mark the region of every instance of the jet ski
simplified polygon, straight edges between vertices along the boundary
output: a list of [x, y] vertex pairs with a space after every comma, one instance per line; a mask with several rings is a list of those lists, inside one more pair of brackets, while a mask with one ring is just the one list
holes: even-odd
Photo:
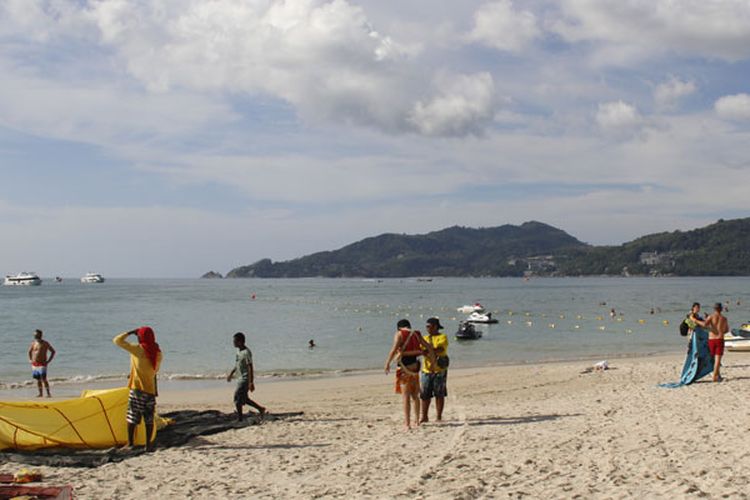
[[479, 302], [472, 305], [465, 305], [461, 307], [457, 308], [457, 311], [464, 314], [468, 314], [476, 312], [477, 313], [484, 313], [485, 309]]
[[492, 314], [493, 313], [489, 312], [485, 314], [475, 312], [470, 314], [466, 321], [470, 323], [494, 324], [498, 323], [498, 319], [492, 318]]
[[750, 331], [745, 330], [741, 328], [733, 328], [735, 329], [731, 329], [731, 334], [733, 338], [738, 339], [750, 339]]
[[454, 337], [459, 340], [474, 340], [478, 339], [482, 337], [482, 332], [476, 329], [474, 325], [470, 323], [461, 321], [459, 324], [459, 327]]
[[750, 339], [745, 339], [741, 340], [730, 340], [726, 342], [726, 346], [727, 350], [735, 352], [750, 352]]

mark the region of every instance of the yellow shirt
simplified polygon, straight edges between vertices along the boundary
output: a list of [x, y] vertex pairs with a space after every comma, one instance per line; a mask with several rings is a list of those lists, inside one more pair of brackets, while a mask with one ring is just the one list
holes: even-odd
[[118, 335], [113, 339], [113, 343], [131, 354], [131, 366], [128, 387], [131, 389], [136, 389], [148, 394], [157, 395], [156, 381], [156, 377], [162, 358], [161, 351], [157, 357], [156, 369], [153, 367], [144, 350], [140, 345], [128, 343], [125, 339], [129, 332], [125, 332]]
[[[436, 357], [447, 356], [448, 346], [448, 339], [446, 335], [441, 333], [437, 335], [424, 335], [423, 337], [426, 342], [432, 345]], [[431, 373], [432, 364], [428, 356], [424, 356], [423, 371], [425, 373]], [[437, 366], [436, 368], [436, 372], [442, 372], [446, 370]]]

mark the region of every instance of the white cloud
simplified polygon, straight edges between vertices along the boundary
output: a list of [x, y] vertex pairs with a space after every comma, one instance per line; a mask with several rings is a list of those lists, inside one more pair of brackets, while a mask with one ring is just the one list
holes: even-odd
[[750, 120], [750, 95], [741, 92], [740, 94], [724, 96], [715, 101], [714, 108], [717, 114], [722, 118], [732, 120], [740, 120], [738, 121]]
[[143, 141], [148, 142], [179, 137], [205, 130], [209, 125], [228, 124], [237, 119], [236, 114], [223, 104], [189, 92], [174, 92], [167, 94], [154, 94], [103, 83], [77, 83], [55, 82], [32, 75], [26, 75], [0, 60], [0, 70], [5, 76], [0, 81], [0, 125], [28, 133], [42, 136], [110, 146]]
[[680, 99], [694, 93], [697, 89], [693, 81], [683, 81], [677, 78], [673, 77], [667, 81], [658, 85], [654, 91], [654, 100], [658, 110], [675, 110]]
[[639, 126], [643, 123], [643, 119], [638, 111], [635, 107], [620, 100], [599, 104], [596, 116], [596, 121], [602, 129], [621, 130], [632, 129]]
[[[29, 12], [24, 10], [18, 0], [14, 0], [3, 9], [8, 18], [0, 24], [0, 33], [7, 32], [15, 36], [14, 55], [25, 48], [27, 57], [34, 53], [40, 40], [51, 48], [85, 45], [98, 50], [85, 53], [102, 59], [98, 61], [78, 61], [78, 75], [86, 75], [86, 64], [96, 64], [109, 71], [123, 71], [153, 95], [184, 91], [209, 94], [216, 100], [237, 95], [252, 97], [263, 95], [289, 102], [306, 123], [349, 123], [378, 129], [391, 133], [411, 132], [454, 135], [477, 132], [490, 122], [482, 110], [454, 114], [459, 123], [441, 123], [434, 127], [424, 127], [422, 122], [414, 119], [415, 109], [445, 107], [447, 103], [427, 103], [432, 97], [443, 93], [443, 89], [431, 87], [437, 70], [424, 68], [418, 60], [421, 47], [398, 42], [393, 36], [377, 31], [369, 21], [363, 8], [343, 0], [249, 1], [231, 0], [163, 0], [158, 2], [114, 0], [70, 4], [57, 0], [28, 0]], [[462, 94], [457, 97], [469, 100], [482, 97]]]
[[486, 125], [492, 121], [496, 109], [496, 105], [493, 79], [487, 72], [474, 75], [462, 75], [451, 78], [442, 78], [438, 86], [441, 92], [427, 103], [417, 102], [411, 115], [410, 120], [422, 134], [430, 136], [462, 136], [470, 133], [480, 134]]
[[685, 0], [678, 2], [671, 0], [565, 0], [562, 4], [563, 20], [554, 22], [554, 29], [569, 41], [596, 41], [610, 44], [599, 48], [607, 53], [608, 57], [599, 57], [601, 63], [612, 63], [670, 51], [688, 55], [699, 55], [707, 57], [735, 61], [750, 57], [750, 3], [744, 0], [707, 1], [703, 0]]
[[500, 1], [484, 4], [474, 13], [474, 27], [468, 37], [470, 41], [477, 42], [502, 51], [515, 52], [521, 51], [534, 40], [541, 36], [536, 17], [533, 13], [527, 10], [517, 11], [510, 0], [500, 0]]

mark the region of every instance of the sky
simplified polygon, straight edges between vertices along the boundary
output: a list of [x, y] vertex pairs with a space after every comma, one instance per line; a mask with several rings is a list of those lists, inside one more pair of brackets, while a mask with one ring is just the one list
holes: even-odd
[[0, 0], [0, 274], [33, 270], [44, 276], [79, 276], [91, 270], [112, 277], [196, 277], [209, 270], [224, 271], [265, 258], [285, 260], [388, 232], [420, 234], [451, 226], [488, 227], [537, 220], [553, 225], [590, 244], [619, 244], [652, 232], [693, 229], [724, 219], [748, 216], [750, 169], [750, 2], [743, 0], [558, 0], [500, 1], [411, 0], [407, 2], [336, 0]]

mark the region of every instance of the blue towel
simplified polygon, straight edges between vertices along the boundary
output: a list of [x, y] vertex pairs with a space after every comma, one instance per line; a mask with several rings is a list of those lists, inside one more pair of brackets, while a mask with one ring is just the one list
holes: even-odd
[[688, 352], [683, 368], [680, 382], [660, 384], [660, 387], [669, 388], [675, 388], [690, 384], [695, 381], [713, 372], [714, 366], [714, 360], [710, 353], [708, 346], [708, 332], [700, 328], [696, 328], [693, 333]]

